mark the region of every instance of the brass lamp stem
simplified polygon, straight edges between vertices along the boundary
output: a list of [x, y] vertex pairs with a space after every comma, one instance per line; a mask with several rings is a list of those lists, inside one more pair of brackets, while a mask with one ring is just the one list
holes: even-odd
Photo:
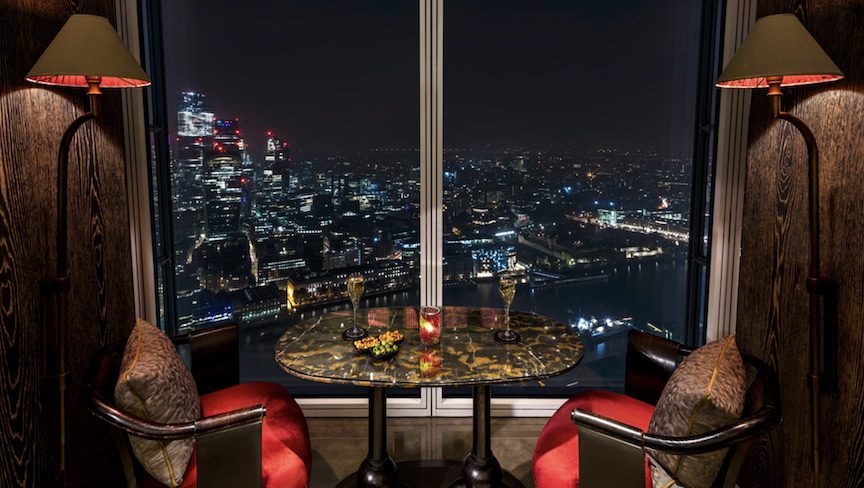
[[[795, 127], [804, 139], [808, 153], [808, 204], [809, 238], [809, 262], [807, 284], [809, 299], [809, 361], [808, 384], [810, 391], [810, 426], [812, 441], [812, 470], [818, 474], [820, 470], [821, 407], [820, 402], [821, 391], [824, 385], [823, 370], [827, 372], [829, 379], [833, 374], [833, 357], [823, 354], [829, 342], [825, 338], [829, 333], [833, 338], [836, 322], [836, 307], [837, 283], [831, 279], [821, 275], [820, 264], [819, 168], [818, 147], [813, 133], [803, 121], [787, 112], [781, 110], [782, 88], [781, 90], [782, 76], [767, 77], [768, 89], [773, 117], [787, 121]], [[822, 298], [825, 299], [825, 311], [822, 311]], [[824, 313], [824, 330], [820, 316]]]
[[66, 450], [66, 378], [68, 374], [66, 367], [66, 351], [68, 320], [68, 294], [69, 290], [68, 269], [68, 172], [69, 153], [72, 140], [81, 126], [97, 116], [101, 77], [87, 77], [89, 88], [87, 93], [90, 100], [90, 110], [77, 118], [68, 126], [60, 142], [57, 161], [56, 240], [56, 265], [54, 277], [42, 280], [41, 286], [45, 307], [45, 322], [46, 360], [45, 369], [48, 379], [57, 379], [57, 397], [59, 429], [59, 453], [60, 475], [59, 486], [65, 486]]

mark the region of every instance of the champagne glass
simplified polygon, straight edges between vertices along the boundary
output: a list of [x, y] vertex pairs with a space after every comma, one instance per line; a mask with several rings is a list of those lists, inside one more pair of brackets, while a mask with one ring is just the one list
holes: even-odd
[[496, 331], [494, 336], [497, 341], [505, 343], [511, 343], [516, 342], [520, 339], [519, 334], [511, 330], [510, 325], [510, 307], [514, 298], [516, 289], [516, 281], [512, 276], [506, 275], [502, 275], [499, 280], [499, 291], [501, 298], [504, 303], [504, 313], [505, 329]]
[[357, 326], [357, 312], [359, 305], [360, 299], [364, 291], [364, 286], [365, 282], [364, 277], [360, 274], [353, 274], [349, 276], [347, 283], [347, 291], [353, 307], [353, 328], [346, 330], [343, 334], [343, 339], [352, 341], [362, 339], [368, 335], [367, 331]]

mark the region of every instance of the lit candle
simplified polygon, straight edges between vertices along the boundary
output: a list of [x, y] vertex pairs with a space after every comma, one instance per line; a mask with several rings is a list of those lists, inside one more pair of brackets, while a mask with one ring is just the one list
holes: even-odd
[[420, 310], [420, 317], [419, 326], [421, 343], [425, 345], [434, 345], [440, 343], [441, 327], [441, 310], [437, 307], [422, 307]]

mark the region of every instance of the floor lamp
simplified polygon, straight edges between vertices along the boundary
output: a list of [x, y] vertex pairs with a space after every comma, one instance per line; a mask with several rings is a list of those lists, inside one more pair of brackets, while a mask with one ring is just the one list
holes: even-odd
[[53, 277], [41, 281], [41, 292], [45, 304], [46, 374], [58, 380], [57, 405], [59, 420], [59, 473], [61, 485], [65, 483], [66, 403], [65, 397], [66, 381], [66, 360], [68, 293], [69, 289], [67, 231], [68, 226], [67, 201], [68, 154], [73, 137], [79, 128], [88, 121], [99, 116], [98, 101], [102, 88], [125, 88], [146, 86], [150, 84], [149, 78], [124, 44], [108, 20], [100, 16], [79, 14], [71, 16], [26, 76], [27, 81], [49, 85], [86, 88], [91, 109], [73, 121], [66, 130], [60, 142], [57, 164], [56, 209], [56, 270]]
[[806, 144], [808, 155], [809, 268], [806, 286], [809, 297], [809, 365], [808, 384], [810, 392], [810, 429], [812, 440], [812, 469], [818, 473], [820, 468], [820, 392], [825, 382], [822, 363], [833, 364], [833, 359], [824, 351], [831, 348], [825, 336], [835, 333], [837, 284], [830, 278], [823, 276], [820, 269], [819, 180], [818, 149], [814, 135], [804, 122], [781, 109], [782, 87], [829, 82], [843, 78], [843, 74], [793, 14], [779, 14], [759, 19], [715, 84], [722, 88], [767, 88], [773, 117], [791, 123], [801, 134]]

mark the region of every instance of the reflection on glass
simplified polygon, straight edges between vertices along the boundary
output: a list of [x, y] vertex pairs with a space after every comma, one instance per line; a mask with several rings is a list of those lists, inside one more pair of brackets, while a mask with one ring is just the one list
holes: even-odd
[[440, 372], [442, 361], [441, 355], [437, 349], [430, 349], [421, 352], [420, 359], [420, 372], [422, 377], [427, 378], [433, 378]]
[[494, 337], [500, 342], [509, 343], [515, 342], [519, 340], [519, 335], [510, 329], [510, 308], [516, 292], [516, 281], [512, 276], [506, 275], [502, 275], [499, 280], [499, 293], [504, 304], [504, 316], [505, 326], [504, 330], [497, 330]]
[[342, 336], [347, 340], [356, 340], [364, 337], [368, 334], [366, 330], [358, 327], [357, 318], [357, 312], [359, 305], [360, 299], [364, 291], [364, 277], [359, 274], [353, 274], [348, 278], [347, 285], [347, 289], [350, 300], [352, 304], [353, 312], [353, 327], [345, 332]]

